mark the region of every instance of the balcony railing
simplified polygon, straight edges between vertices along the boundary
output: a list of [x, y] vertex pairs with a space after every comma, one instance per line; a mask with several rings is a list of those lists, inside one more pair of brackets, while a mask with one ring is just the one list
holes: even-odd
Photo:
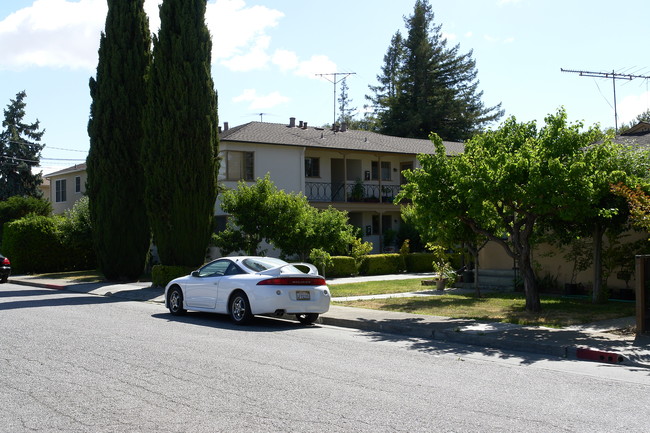
[[315, 182], [306, 182], [305, 194], [310, 202], [359, 202], [392, 203], [394, 199], [400, 191], [400, 185], [390, 185], [362, 184], [357, 182], [337, 183]]

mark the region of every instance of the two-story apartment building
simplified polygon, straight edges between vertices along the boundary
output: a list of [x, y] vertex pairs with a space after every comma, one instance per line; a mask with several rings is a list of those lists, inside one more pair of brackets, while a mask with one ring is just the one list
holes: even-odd
[[[417, 154], [435, 152], [431, 140], [394, 137], [366, 131], [314, 127], [291, 118], [288, 124], [252, 122], [231, 128], [226, 123], [220, 135], [220, 154], [222, 161], [218, 182], [233, 189], [240, 180], [252, 182], [268, 173], [277, 187], [288, 192], [303, 192], [314, 207], [323, 208], [330, 206], [348, 212], [350, 223], [361, 229], [365, 240], [373, 243], [375, 253], [385, 250], [382, 235], [388, 230], [397, 230], [401, 222], [400, 207], [392, 202], [405, 180], [401, 171], [418, 167]], [[463, 143], [445, 142], [448, 155], [454, 155], [463, 152]], [[217, 202], [216, 215], [224, 217]]]
[[86, 163], [82, 164], [77, 164], [71, 167], [48, 174], [44, 176], [49, 185], [49, 200], [52, 204], [53, 213], [60, 214], [72, 208], [76, 201], [84, 195], [87, 176], [86, 173]]

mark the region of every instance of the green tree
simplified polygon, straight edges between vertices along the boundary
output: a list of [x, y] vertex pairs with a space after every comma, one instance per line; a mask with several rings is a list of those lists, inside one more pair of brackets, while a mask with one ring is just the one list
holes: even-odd
[[409, 182], [399, 198], [412, 198], [412, 212], [419, 214], [417, 221], [430, 220], [432, 224], [451, 225], [456, 218], [477, 233], [502, 246], [509, 255], [518, 262], [524, 282], [527, 311], [537, 312], [541, 309], [538, 287], [532, 263], [532, 248], [536, 241], [535, 229], [547, 219], [557, 218], [573, 222], [589, 214], [598, 213], [606, 216], [607, 210], [598, 207], [599, 187], [594, 185], [595, 177], [606, 176], [611, 180], [622, 174], [608, 171], [608, 160], [619, 152], [609, 139], [596, 143], [601, 134], [595, 126], [583, 132], [581, 123], [568, 124], [564, 110], [559, 110], [557, 114], [548, 116], [544, 127], [538, 131], [535, 122], [517, 123], [515, 118], [508, 119], [499, 129], [478, 135], [467, 143], [463, 154], [452, 158], [447, 157], [441, 139], [433, 134], [436, 154], [419, 156], [421, 168], [405, 174]]
[[154, 239], [161, 261], [164, 265], [197, 266], [203, 262], [211, 234], [216, 194], [218, 138], [217, 98], [211, 74], [211, 38], [205, 23], [206, 0], [165, 0], [160, 7], [161, 24], [159, 33], [153, 44], [153, 59], [148, 84], [149, 89], [145, 114], [145, 146], [143, 162], [145, 170], [145, 199]]
[[143, 272], [151, 237], [148, 219], [144, 201], [144, 174], [140, 161], [143, 144], [143, 116], [146, 99], [146, 76], [151, 60], [148, 18], [143, 8], [144, 0], [109, 0], [105, 28], [100, 38], [99, 57], [96, 78], [90, 78], [90, 92], [92, 100], [88, 129], [90, 148], [87, 160], [87, 193], [92, 224], [95, 228], [93, 240], [100, 270], [108, 280], [137, 279]]
[[341, 83], [340, 94], [338, 99], [339, 105], [339, 116], [338, 121], [340, 125], [346, 124], [348, 128], [352, 128], [354, 121], [354, 114], [356, 110], [356, 107], [351, 107], [352, 100], [349, 96], [348, 91], [347, 79], [343, 79]]
[[379, 86], [369, 86], [374, 95], [367, 97], [371, 102], [379, 123], [380, 133], [404, 137], [425, 138], [434, 131], [445, 140], [466, 140], [489, 123], [499, 119], [504, 114], [499, 105], [486, 108], [481, 100], [483, 93], [478, 90], [478, 83], [476, 65], [472, 57], [472, 51], [461, 55], [459, 45], [450, 48], [441, 32], [441, 25], [434, 25], [434, 15], [428, 0], [416, 0], [413, 15], [404, 19], [408, 34], [405, 40], [399, 33], [394, 35], [384, 59], [382, 74], [378, 76]]
[[24, 118], [26, 113], [25, 109], [26, 105], [24, 101], [26, 94], [25, 90], [17, 93], [16, 98], [11, 100], [4, 112], [3, 129], [0, 135], [1, 152], [0, 157], [0, 200], [5, 200], [12, 196], [29, 196], [39, 198], [43, 195], [38, 186], [42, 184], [42, 173], [33, 174], [32, 169], [39, 165], [41, 152], [44, 147], [40, 142], [45, 131], [40, 131], [40, 124], [38, 120], [33, 123], [25, 123]]
[[283, 255], [298, 255], [304, 262], [313, 248], [320, 248], [332, 253], [344, 253], [353, 236], [354, 229], [347, 221], [347, 214], [332, 208], [319, 210], [311, 206], [303, 194], [292, 194], [276, 188], [268, 173], [264, 178], [258, 179], [252, 186], [241, 180], [237, 188], [224, 191], [221, 195], [221, 209], [231, 216], [226, 230], [214, 236], [215, 245], [227, 253], [242, 250], [251, 255], [257, 255], [261, 253], [259, 249], [261, 242], [266, 241], [282, 251]]

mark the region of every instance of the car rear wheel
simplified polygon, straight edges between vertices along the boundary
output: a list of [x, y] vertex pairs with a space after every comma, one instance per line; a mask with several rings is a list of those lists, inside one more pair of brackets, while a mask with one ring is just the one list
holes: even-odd
[[232, 296], [230, 301], [229, 308], [230, 316], [234, 323], [241, 325], [248, 323], [252, 318], [253, 316], [251, 312], [250, 305], [249, 301], [245, 293], [241, 291], [236, 291]]
[[174, 287], [169, 290], [168, 296], [168, 306], [169, 310], [172, 315], [182, 315], [187, 311], [183, 307], [183, 295], [181, 289], [178, 287]]
[[300, 314], [296, 314], [296, 317], [299, 322], [304, 325], [308, 325], [312, 324], [318, 319], [319, 315], [320, 314], [312, 313], [302, 313]]

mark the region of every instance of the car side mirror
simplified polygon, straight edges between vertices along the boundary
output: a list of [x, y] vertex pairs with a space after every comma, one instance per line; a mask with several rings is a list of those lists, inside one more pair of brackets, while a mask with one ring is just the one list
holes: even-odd
[[199, 271], [193, 271], [191, 274], [191, 276], [195, 277], [199, 277], [200, 276]]

